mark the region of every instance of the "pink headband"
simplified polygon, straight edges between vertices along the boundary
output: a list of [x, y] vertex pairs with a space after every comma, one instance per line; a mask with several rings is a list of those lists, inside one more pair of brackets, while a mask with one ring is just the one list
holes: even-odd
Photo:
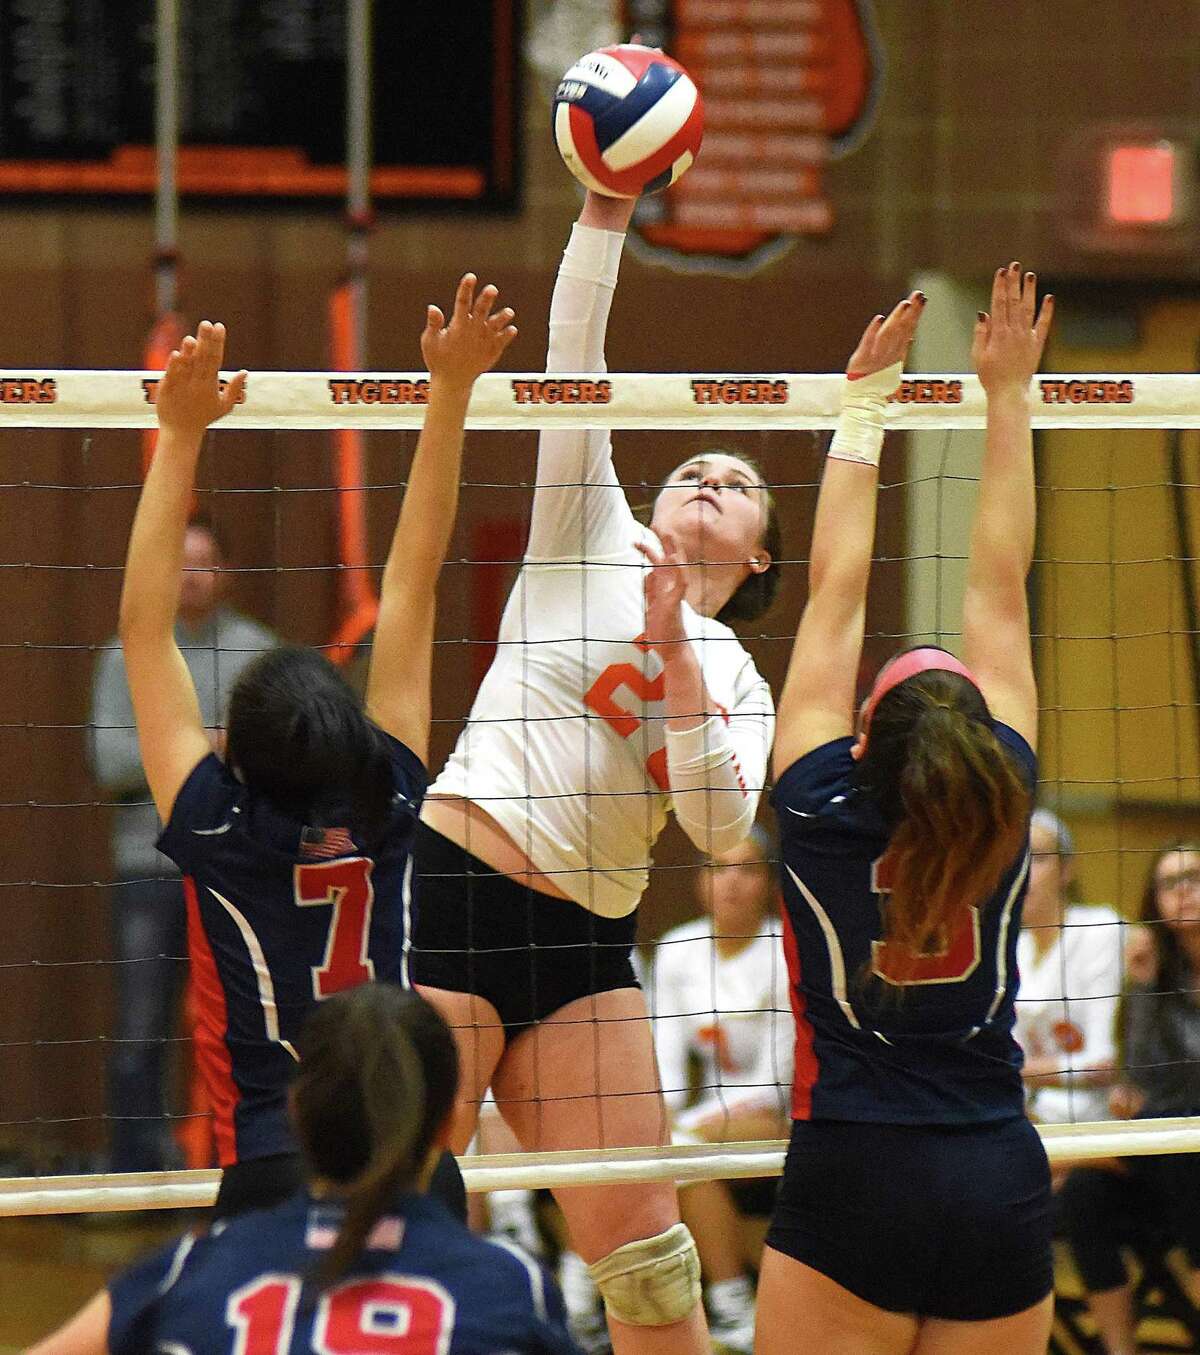
[[863, 731], [868, 730], [875, 709], [884, 695], [902, 682], [921, 672], [935, 670], [954, 672], [967, 679], [974, 686], [978, 687], [978, 683], [971, 671], [951, 653], [935, 647], [923, 647], [906, 652], [894, 661], [886, 665], [877, 678], [865, 705], [863, 717]]

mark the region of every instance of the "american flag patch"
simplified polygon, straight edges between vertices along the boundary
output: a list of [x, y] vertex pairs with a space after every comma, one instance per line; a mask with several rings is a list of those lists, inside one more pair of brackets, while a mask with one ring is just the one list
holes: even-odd
[[307, 827], [302, 831], [299, 854], [302, 858], [313, 860], [331, 859], [336, 857], [356, 854], [358, 849], [348, 830], [344, 828], [327, 828]]

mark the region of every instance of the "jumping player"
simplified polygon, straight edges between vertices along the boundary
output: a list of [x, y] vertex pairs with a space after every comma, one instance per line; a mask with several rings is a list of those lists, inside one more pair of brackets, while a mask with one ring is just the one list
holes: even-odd
[[[120, 611], [120, 632], [147, 779], [165, 829], [158, 845], [185, 875], [191, 969], [198, 1002], [197, 1054], [212, 1105], [220, 1165], [225, 1169], [216, 1208], [219, 1215], [274, 1202], [295, 1190], [301, 1169], [285, 1114], [286, 1086], [296, 1059], [295, 1035], [315, 1001], [371, 978], [400, 980], [410, 844], [426, 782], [435, 587], [456, 511], [465, 412], [474, 381], [497, 360], [515, 334], [511, 310], [494, 311], [495, 288], [478, 292], [470, 273], [460, 281], [450, 326], [432, 306], [420, 341], [431, 374], [429, 406], [383, 579], [377, 636], [366, 695], [366, 711], [335, 668], [314, 649], [272, 650], [245, 668], [231, 694], [223, 756], [215, 754], [201, 719], [193, 683], [173, 636], [184, 536], [199, 449], [207, 426], [231, 410], [245, 391], [245, 372], [219, 383], [225, 328], [205, 322], [171, 357], [157, 394], [158, 446], [139, 501], [129, 546]], [[458, 1173], [447, 1159], [448, 1190]]]
[[306, 1163], [307, 1187], [278, 1206], [215, 1225], [205, 1237], [186, 1236], [121, 1275], [30, 1355], [139, 1355], [147, 1350], [242, 1355], [254, 1352], [442, 1352], [453, 1355], [503, 1351], [521, 1355], [579, 1355], [567, 1334], [561, 1296], [547, 1276], [517, 1250], [478, 1239], [424, 1191], [447, 1138], [457, 1083], [457, 1053], [452, 1035], [427, 1002], [391, 984], [367, 983], [330, 999], [312, 1011], [296, 1044], [302, 1060], [291, 1095], [292, 1120]]
[[1051, 1324], [1050, 1181], [1045, 1152], [1024, 1113], [1020, 1051], [1013, 1038], [1016, 946], [1026, 883], [1037, 720], [1025, 584], [1034, 545], [1035, 503], [1028, 391], [1051, 320], [1050, 297], [1035, 316], [1035, 278], [1013, 263], [994, 278], [991, 315], [980, 315], [972, 352], [988, 401], [986, 448], [970, 550], [963, 618], [964, 663], [940, 648], [909, 649], [884, 665], [855, 725], [853, 703], [863, 638], [885, 402], [897, 383], [924, 299], [918, 293], [869, 325], [849, 365], [842, 414], [821, 485], [811, 552], [810, 589], [780, 705], [773, 800], [780, 820], [788, 954], [797, 1031], [792, 1138], [760, 1277], [756, 1355], [954, 1355], [1043, 1355]]
[[[760, 615], [774, 593], [779, 545], [771, 497], [758, 472], [744, 460], [715, 450], [693, 458], [672, 473], [656, 499], [651, 532], [636, 522], [616, 477], [606, 433], [558, 430], [541, 434], [528, 552], [501, 622], [499, 649], [449, 763], [430, 789], [415, 847], [417, 888], [411, 976], [458, 1032], [464, 1068], [463, 1105], [455, 1141], [465, 1147], [487, 1086], [523, 1148], [546, 1150], [662, 1144], [668, 1135], [646, 1005], [630, 964], [637, 904], [646, 884], [651, 850], [670, 809], [704, 852], [727, 850], [752, 828], [772, 735], [773, 709], [769, 690], [726, 621]], [[574, 1188], [558, 1193], [576, 1251], [588, 1261], [605, 1300], [616, 1355], [697, 1352], [706, 1347], [695, 1249], [670, 1182]], [[605, 330], [632, 203], [589, 194], [560, 266], [550, 311], [549, 372], [603, 370]]]

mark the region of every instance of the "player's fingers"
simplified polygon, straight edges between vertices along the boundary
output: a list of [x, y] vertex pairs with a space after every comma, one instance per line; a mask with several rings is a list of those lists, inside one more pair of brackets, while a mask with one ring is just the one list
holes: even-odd
[[231, 378], [221, 392], [219, 398], [222, 415], [228, 414], [244, 397], [248, 375], [246, 370], [242, 369]]
[[513, 320], [515, 313], [511, 307], [506, 307], [488, 317], [488, 323], [495, 331], [502, 331]]
[[432, 304], [427, 305], [426, 328], [426, 332], [435, 332], [444, 328], [445, 324], [444, 316], [440, 308]]
[[1033, 327], [1038, 346], [1039, 353], [1045, 344], [1053, 318], [1054, 308], [1054, 298], [1051, 293], [1043, 297], [1040, 309], [1035, 323]]
[[1006, 284], [1006, 269], [1000, 267], [994, 275], [989, 314], [991, 318], [992, 325], [1004, 323], [1007, 313]]
[[214, 374], [219, 370], [224, 354], [226, 335], [225, 326], [221, 323], [203, 322], [199, 339], [199, 349], [206, 373], [210, 371]]
[[472, 317], [477, 320], [486, 320], [490, 314], [492, 308], [498, 296], [498, 289], [491, 283], [481, 289], [474, 303], [472, 310]]
[[635, 549], [653, 566], [657, 567], [663, 563], [663, 558], [660, 552], [649, 543], [643, 540], [639, 540], [634, 542]]
[[458, 285], [456, 293], [453, 314], [453, 320], [465, 320], [470, 312], [477, 278], [475, 274], [468, 272], [461, 279]]

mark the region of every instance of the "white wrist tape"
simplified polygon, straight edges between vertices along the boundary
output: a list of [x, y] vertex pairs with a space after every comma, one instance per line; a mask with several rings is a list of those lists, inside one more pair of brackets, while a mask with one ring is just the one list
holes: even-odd
[[899, 385], [903, 372], [903, 362], [897, 362], [881, 371], [859, 377], [847, 377], [843, 387], [839, 420], [827, 456], [878, 467], [884, 436], [884, 416], [888, 398]]

